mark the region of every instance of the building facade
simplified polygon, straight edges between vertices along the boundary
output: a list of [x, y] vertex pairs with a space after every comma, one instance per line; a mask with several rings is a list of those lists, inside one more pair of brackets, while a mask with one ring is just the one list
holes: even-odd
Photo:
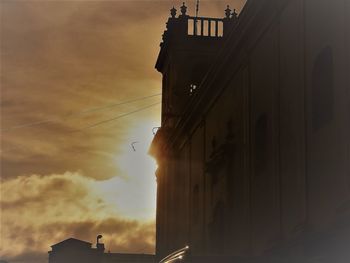
[[163, 75], [162, 124], [153, 141], [150, 152], [157, 160], [157, 237], [156, 252], [159, 259], [179, 248], [189, 244], [192, 262], [241, 262], [349, 262], [350, 256], [350, 94], [350, 1], [344, 0], [248, 0], [239, 17], [228, 8], [224, 19], [189, 17], [183, 4], [180, 16], [172, 9], [155, 68]]

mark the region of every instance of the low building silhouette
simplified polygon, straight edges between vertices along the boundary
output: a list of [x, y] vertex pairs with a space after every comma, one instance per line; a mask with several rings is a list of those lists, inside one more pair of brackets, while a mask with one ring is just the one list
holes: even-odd
[[52, 250], [48, 252], [49, 254], [49, 263], [75, 263], [79, 262], [90, 263], [154, 263], [155, 259], [154, 255], [146, 254], [117, 253], [105, 253], [104, 244], [98, 242], [99, 238], [97, 239], [96, 248], [92, 248], [92, 243], [73, 238], [70, 238], [65, 240], [51, 246]]
[[350, 2], [346, 0], [248, 0], [239, 16], [228, 7], [224, 18], [197, 17], [189, 16], [184, 3], [181, 7], [181, 13], [177, 17], [176, 8], [172, 8], [155, 68], [162, 74], [162, 122], [149, 151], [157, 160], [157, 201], [156, 254], [159, 259], [179, 248], [190, 245], [190, 262], [329, 262], [345, 263], [350, 261], [350, 83]]

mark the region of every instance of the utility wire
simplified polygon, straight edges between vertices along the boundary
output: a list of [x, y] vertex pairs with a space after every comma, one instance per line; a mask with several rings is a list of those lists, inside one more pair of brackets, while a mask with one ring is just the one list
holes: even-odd
[[[153, 104], [152, 104], [135, 110], [109, 119], [104, 120], [99, 122], [93, 123], [85, 127], [82, 127], [82, 128], [70, 131], [68, 131], [68, 133], [83, 132], [84, 130], [99, 126], [100, 125], [102, 125], [106, 123], [114, 121], [132, 114], [142, 111], [155, 106], [161, 103], [162, 102], [158, 102]], [[22, 148], [26, 149], [26, 147], [20, 146], [16, 146], [9, 149], [4, 149], [6, 150], [0, 149], [0, 153], [3, 153], [1, 154], [8, 152], [18, 149]]]
[[139, 112], [144, 110], [155, 106], [160, 104], [162, 102], [158, 102], [153, 104], [152, 104], [138, 109], [121, 115], [108, 119], [95, 123], [89, 125], [73, 131], [71, 132], [79, 132], [83, 131], [87, 129], [93, 128], [100, 125], [111, 122], [126, 116]]
[[154, 97], [159, 96], [162, 94], [160, 93], [156, 94], [150, 95], [149, 96], [141, 97], [126, 101], [122, 102], [115, 103], [109, 104], [99, 107], [89, 109], [79, 112], [75, 113], [67, 114], [62, 117], [58, 117], [30, 123], [23, 124], [15, 126], [13, 126], [9, 128], [0, 130], [0, 132], [7, 132], [12, 130], [31, 127], [59, 121], [62, 119], [64, 119], [78, 117], [85, 114], [100, 111], [119, 106], [139, 101]]

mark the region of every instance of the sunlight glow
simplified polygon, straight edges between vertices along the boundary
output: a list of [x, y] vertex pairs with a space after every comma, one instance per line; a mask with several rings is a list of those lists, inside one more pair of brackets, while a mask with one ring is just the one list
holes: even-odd
[[148, 149], [153, 138], [152, 127], [144, 122], [142, 122], [131, 129], [126, 142], [122, 147], [121, 153], [115, 157], [116, 165], [118, 169], [122, 172], [121, 176], [114, 177], [108, 180], [100, 182], [98, 186], [103, 200], [109, 204], [114, 205], [118, 213], [122, 214], [126, 217], [139, 220], [151, 220], [155, 218], [156, 204], [156, 185], [155, 172], [157, 168], [156, 162], [152, 157], [148, 155]]

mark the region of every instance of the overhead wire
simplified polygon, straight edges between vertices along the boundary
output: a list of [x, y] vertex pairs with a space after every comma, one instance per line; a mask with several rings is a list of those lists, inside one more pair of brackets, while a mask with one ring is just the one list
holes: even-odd
[[111, 122], [123, 117], [139, 112], [144, 110], [155, 106], [160, 104], [162, 102], [158, 102], [153, 104], [152, 104], [138, 109], [121, 115], [108, 119], [98, 122], [92, 124], [81, 128], [73, 131], [71, 132], [77, 132], [92, 128], [96, 127], [97, 126], [102, 125], [106, 123]]
[[17, 129], [26, 128], [45, 124], [55, 122], [57, 122], [63, 119], [75, 118], [89, 113], [100, 111], [127, 104], [147, 99], [161, 95], [161, 93], [151, 95], [137, 98], [121, 102], [120, 102], [109, 104], [102, 106], [89, 109], [75, 113], [73, 113], [67, 114], [61, 117], [52, 118], [34, 122], [22, 124], [10, 127], [5, 129], [1, 129], [0, 132], [2, 133]]
[[[133, 111], [122, 114], [105, 120], [90, 124], [90, 125], [74, 130], [67, 132], [70, 133], [82, 132], [85, 130], [93, 128], [110, 122], [115, 121], [121, 118], [134, 114], [147, 109], [155, 106], [161, 104], [161, 102], [157, 102], [137, 109]], [[24, 148], [26, 147], [16, 146], [6, 150], [0, 149], [0, 153], [3, 153], [11, 151], [22, 148]]]

